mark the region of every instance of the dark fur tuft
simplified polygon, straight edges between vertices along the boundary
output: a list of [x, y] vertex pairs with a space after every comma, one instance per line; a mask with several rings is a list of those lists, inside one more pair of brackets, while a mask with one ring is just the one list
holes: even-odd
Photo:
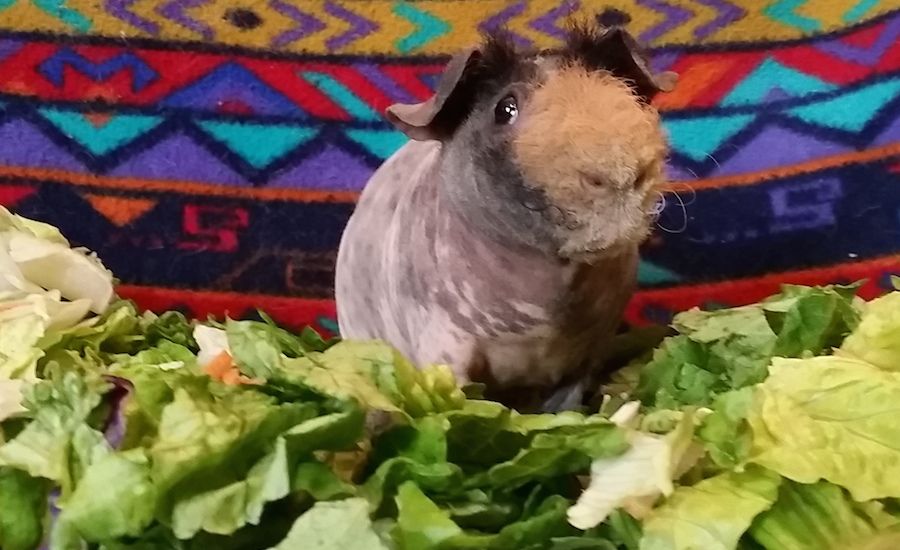
[[570, 63], [580, 64], [591, 70], [604, 70], [625, 81], [633, 88], [639, 97], [649, 100], [658, 90], [650, 73], [648, 57], [636, 40], [621, 27], [606, 27], [594, 22], [570, 22], [566, 45], [561, 54]]

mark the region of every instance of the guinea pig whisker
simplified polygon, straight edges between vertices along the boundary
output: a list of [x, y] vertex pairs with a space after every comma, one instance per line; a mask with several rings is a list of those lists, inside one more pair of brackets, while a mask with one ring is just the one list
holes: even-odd
[[[666, 233], [675, 234], [683, 233], [687, 229], [688, 223], [688, 218], [686, 210], [686, 206], [680, 194], [674, 190], [670, 191], [677, 201], [682, 213], [682, 224], [678, 229], [668, 228], [657, 222], [657, 227]], [[667, 200], [665, 204], [668, 204]]]
[[667, 203], [665, 195], [663, 192], [657, 192], [658, 198], [654, 203], [652, 209], [648, 212], [653, 221], [657, 221], [659, 217], [665, 209]]

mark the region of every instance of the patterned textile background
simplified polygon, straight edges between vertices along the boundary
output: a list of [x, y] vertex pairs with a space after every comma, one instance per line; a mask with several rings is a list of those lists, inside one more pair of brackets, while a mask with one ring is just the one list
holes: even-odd
[[667, 321], [673, 311], [696, 305], [734, 304], [755, 300], [775, 290], [780, 282], [818, 283], [869, 278], [863, 294], [877, 294], [900, 269], [900, 0], [437, 0], [412, 2], [371, 0], [0, 0], [0, 202], [17, 212], [56, 224], [76, 243], [95, 249], [123, 282], [122, 293], [149, 308], [241, 316], [259, 305], [283, 323], [334, 328], [332, 296], [333, 263], [340, 233], [369, 174], [404, 141], [379, 115], [390, 102], [426, 99], [449, 54], [477, 40], [479, 31], [505, 25], [520, 44], [557, 45], [567, 15], [623, 22], [652, 49], [656, 66], [681, 73], [680, 87], [657, 100], [672, 140], [671, 190], [658, 232], [645, 248], [640, 290], [628, 312], [629, 322]]

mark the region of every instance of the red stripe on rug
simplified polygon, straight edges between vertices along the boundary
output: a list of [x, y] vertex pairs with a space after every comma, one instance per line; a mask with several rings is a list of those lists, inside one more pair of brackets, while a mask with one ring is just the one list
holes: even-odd
[[769, 275], [757, 278], [732, 280], [716, 283], [651, 290], [638, 291], [627, 308], [625, 318], [630, 325], [643, 325], [664, 322], [674, 313], [687, 310], [694, 307], [737, 306], [755, 303], [778, 292], [782, 284], [796, 284], [814, 286], [835, 283], [850, 283], [866, 280], [858, 295], [866, 299], [871, 299], [884, 293], [889, 283], [888, 276], [900, 274], [900, 256], [890, 256], [867, 261]]
[[324, 333], [331, 333], [331, 322], [336, 318], [336, 310], [333, 300], [312, 299], [295, 297], [165, 288], [160, 287], [129, 285], [121, 285], [116, 289], [121, 297], [132, 300], [142, 309], [160, 312], [171, 310], [181, 310], [195, 318], [202, 319], [212, 317], [220, 319], [227, 317], [241, 318], [253, 313], [257, 309], [266, 313], [283, 326], [293, 329], [300, 329], [307, 326], [311, 326]]

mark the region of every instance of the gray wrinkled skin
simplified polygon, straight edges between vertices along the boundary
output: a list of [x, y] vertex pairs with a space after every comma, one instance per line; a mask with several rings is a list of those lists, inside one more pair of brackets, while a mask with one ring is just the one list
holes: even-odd
[[637, 245], [594, 265], [569, 263], [549, 253], [477, 231], [443, 191], [442, 174], [453, 181], [453, 173], [442, 169], [441, 143], [410, 141], [378, 170], [367, 186], [348, 225], [340, 247], [336, 288], [339, 321], [343, 337], [351, 339], [383, 339], [393, 344], [416, 364], [448, 363], [461, 381], [487, 379], [501, 386], [549, 386], [559, 381], [561, 376], [588, 357], [599, 355], [606, 337], [614, 331], [633, 288], [637, 261]]

